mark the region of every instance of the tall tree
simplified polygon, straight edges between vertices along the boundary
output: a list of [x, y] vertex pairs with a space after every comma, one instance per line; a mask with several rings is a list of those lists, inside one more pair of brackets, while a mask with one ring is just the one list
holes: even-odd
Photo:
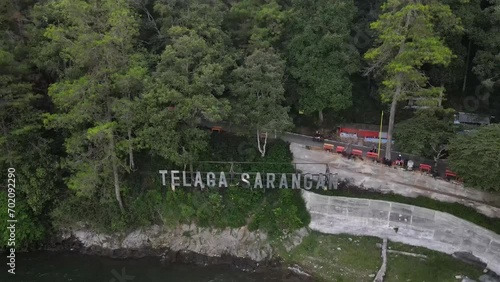
[[252, 53], [255, 48], [267, 48], [272, 47], [276, 49], [281, 41], [283, 36], [283, 32], [285, 28], [285, 22], [287, 18], [287, 10], [275, 0], [245, 0], [236, 2], [232, 5], [225, 21], [226, 28], [237, 48], [246, 51], [246, 55]]
[[474, 37], [476, 30], [475, 22], [481, 17], [481, 0], [446, 0], [441, 2], [444, 4], [449, 5], [454, 15], [459, 18], [463, 28], [457, 29], [449, 29], [446, 24], [442, 27], [437, 22], [436, 30], [442, 37], [445, 43], [452, 51], [454, 55], [448, 66], [436, 65], [431, 66], [427, 72], [430, 79], [430, 84], [439, 85], [445, 88], [448, 96], [453, 95], [455, 96], [466, 91], [467, 87], [470, 83], [469, 77], [472, 64], [473, 49]]
[[359, 55], [355, 46], [351, 43], [350, 36], [356, 9], [352, 0], [333, 1], [329, 0], [317, 0], [313, 1], [297, 0], [292, 2], [293, 10], [290, 14], [290, 29], [287, 33], [290, 39], [287, 45], [287, 59], [292, 77], [298, 82], [299, 107], [306, 113], [318, 113], [319, 121], [323, 122], [323, 110], [328, 109], [338, 111], [349, 107], [352, 103], [351, 83], [349, 78], [351, 74], [357, 71], [359, 67]]
[[371, 64], [364, 74], [374, 73], [383, 79], [381, 93], [383, 101], [391, 102], [387, 142], [385, 158], [391, 159], [392, 138], [393, 133], [396, 109], [398, 101], [404, 100], [414, 97], [421, 97], [426, 98], [439, 97], [444, 89], [429, 85], [428, 78], [422, 70], [424, 64], [448, 65], [452, 57], [452, 52], [444, 43], [435, 29], [437, 22], [448, 28], [456, 26], [458, 21], [451, 11], [450, 7], [433, 0], [390, 0], [382, 6], [383, 13], [376, 22], [370, 25], [378, 33], [377, 42], [378, 46], [369, 50], [364, 56]]
[[127, 90], [131, 81], [139, 81], [144, 73], [141, 54], [136, 51], [136, 38], [138, 31], [137, 19], [126, 0], [85, 1], [81, 0], [49, 1], [43, 8], [52, 11], [56, 20], [48, 24], [44, 34], [49, 40], [48, 44], [58, 45], [60, 49], [59, 58], [64, 64], [62, 79], [50, 86], [49, 93], [57, 108], [57, 113], [46, 116], [47, 126], [64, 129], [68, 134], [64, 143], [68, 157], [65, 163], [72, 173], [67, 181], [69, 188], [74, 189], [78, 194], [87, 196], [99, 194], [109, 196], [108, 186], [114, 186], [114, 196], [120, 208], [124, 213], [124, 205], [122, 200], [120, 179], [123, 172], [129, 171], [132, 161], [131, 157], [128, 168], [125, 160], [127, 155], [120, 144], [124, 142], [131, 146], [131, 125], [124, 122], [131, 118], [124, 113], [130, 113], [131, 102], [133, 93]]
[[234, 61], [228, 49], [229, 42], [227, 36], [221, 29], [222, 20], [227, 8], [221, 2], [215, 1], [197, 0], [185, 2], [172, 2], [168, 4], [158, 4], [156, 8], [163, 17], [159, 19], [162, 23], [162, 32], [167, 40], [167, 44], [161, 56], [155, 71], [148, 83], [148, 89], [142, 98], [140, 105], [142, 114], [141, 119], [142, 126], [139, 135], [143, 147], [149, 149], [156, 154], [177, 164], [187, 164], [196, 159], [198, 154], [207, 144], [207, 133], [198, 127], [204, 119], [214, 121], [220, 120], [228, 112], [229, 104], [225, 99], [221, 98], [225, 90], [224, 79], [229, 67], [233, 65]]
[[496, 105], [490, 105], [490, 109], [497, 112], [494, 114], [500, 114], [500, 110], [498, 106], [500, 105], [500, 95], [495, 95], [495, 97], [490, 97], [490, 94], [497, 93], [500, 91], [500, 0], [488, 0], [488, 6], [482, 11], [481, 20], [477, 23], [473, 36], [480, 47], [474, 59], [474, 64], [473, 71], [478, 77], [482, 85], [486, 91], [486, 97], [482, 97], [485, 102], [496, 102]]
[[[48, 99], [43, 90], [47, 89], [40, 89], [42, 79], [39, 73], [32, 64], [29, 43], [34, 38], [29, 22], [29, 13], [34, 1], [5, 1], [0, 4], [0, 171], [5, 172], [13, 172], [14, 187], [8, 186], [15, 189], [16, 197], [16, 218], [8, 218], [19, 220], [16, 225], [18, 232], [16, 236], [16, 249], [23, 249], [44, 238], [47, 225], [40, 221], [46, 218], [61, 188], [58, 158], [55, 154], [58, 144], [54, 139], [54, 133], [44, 129], [42, 116], [43, 112], [48, 110]], [[7, 212], [4, 212], [0, 225], [4, 231], [0, 232], [0, 241], [7, 243], [9, 235], [7, 228], [3, 223], [7, 223]], [[2, 206], [7, 207], [7, 188], [0, 195]]]
[[30, 80], [31, 75], [28, 68], [29, 64], [25, 61], [18, 61], [12, 53], [0, 49], [0, 153], [0, 168], [6, 172], [8, 167], [16, 169], [18, 177], [18, 186], [33, 212], [37, 215], [42, 214], [49, 202], [53, 200], [57, 192], [58, 170], [58, 158], [53, 153], [51, 146], [54, 140], [50, 137], [51, 133], [44, 130], [43, 125], [41, 104], [43, 97], [34, 93]]
[[288, 115], [288, 109], [281, 104], [284, 102], [284, 61], [270, 49], [261, 50], [257, 49], [250, 55], [245, 60], [244, 64], [233, 71], [234, 82], [231, 86], [231, 91], [236, 99], [233, 102], [233, 112], [232, 117], [236, 124], [247, 132], [255, 132], [259, 151], [262, 157], [265, 157], [268, 134], [272, 134], [276, 131], [283, 131], [291, 126], [291, 121]]

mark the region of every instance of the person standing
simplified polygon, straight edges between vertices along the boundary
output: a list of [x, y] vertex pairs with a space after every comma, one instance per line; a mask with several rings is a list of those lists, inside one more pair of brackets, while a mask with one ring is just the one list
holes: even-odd
[[413, 170], [414, 162], [411, 160], [409, 160], [407, 165], [407, 169], [409, 170]]
[[396, 165], [402, 166], [403, 165], [402, 156], [403, 155], [399, 154], [396, 160]]

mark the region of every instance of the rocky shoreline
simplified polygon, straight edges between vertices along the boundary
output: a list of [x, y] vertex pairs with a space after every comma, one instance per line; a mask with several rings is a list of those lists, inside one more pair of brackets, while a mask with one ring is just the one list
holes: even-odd
[[110, 249], [95, 245], [88, 247], [84, 246], [78, 238], [72, 236], [58, 241], [54, 241], [44, 247], [42, 251], [64, 252], [68, 251], [75, 252], [85, 255], [102, 256], [117, 259], [137, 259], [147, 257], [157, 257], [165, 264], [182, 263], [189, 264], [202, 265], [223, 264], [232, 265], [238, 268], [253, 271], [261, 267], [276, 267], [281, 266], [281, 262], [278, 258], [259, 262], [246, 258], [242, 258], [224, 254], [218, 257], [213, 257], [191, 251], [181, 250], [173, 250], [169, 248], [156, 248], [146, 247], [139, 249], [130, 249], [124, 248]]
[[[297, 265], [289, 266], [284, 263], [270, 244], [265, 234], [258, 231], [248, 231], [247, 227], [221, 229], [201, 228], [194, 225], [181, 225], [175, 228], [169, 228], [162, 226], [153, 226], [128, 233], [120, 234], [102, 234], [89, 230], [83, 226], [79, 228], [61, 230], [57, 236], [43, 246], [41, 250], [61, 252], [69, 251], [89, 255], [94, 255], [120, 259], [135, 259], [147, 257], [158, 257], [163, 264], [167, 265], [176, 263], [200, 265], [228, 265], [244, 271], [258, 272], [275, 271], [280, 273], [285, 281], [315, 281], [310, 275], [303, 272]], [[309, 234], [308, 229], [304, 228], [282, 237], [284, 247], [289, 250], [301, 243], [303, 238]]]

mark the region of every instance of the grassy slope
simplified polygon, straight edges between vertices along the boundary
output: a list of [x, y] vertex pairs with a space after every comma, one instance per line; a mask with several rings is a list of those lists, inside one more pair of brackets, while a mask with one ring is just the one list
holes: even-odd
[[[380, 250], [375, 243], [381, 243], [381, 239], [370, 237], [361, 237], [346, 235], [329, 235], [313, 232], [297, 247], [290, 252], [282, 252], [282, 256], [288, 263], [300, 265], [306, 272], [311, 274], [319, 281], [353, 281], [357, 282], [368, 281], [373, 281], [374, 278], [369, 276], [376, 274], [381, 264]], [[401, 255], [388, 253], [388, 267], [384, 281], [424, 281], [429, 282], [440, 281], [457, 281], [455, 275], [467, 276], [473, 279], [478, 279], [482, 272], [480, 268], [457, 260], [448, 255], [424, 248], [405, 245], [397, 243], [389, 242], [389, 247], [394, 250], [404, 251], [427, 255], [428, 259], [423, 259]]]
[[289, 253], [281, 254], [287, 262], [300, 265], [306, 272], [311, 274], [320, 281], [374, 281], [369, 275], [377, 272], [381, 262], [380, 251], [376, 246], [380, 239], [372, 237], [358, 237], [346, 235], [326, 235], [315, 232], [305, 238], [303, 242]]
[[451, 282], [458, 281], [455, 277], [457, 275], [465, 276], [477, 280], [482, 273], [482, 269], [478, 267], [460, 261], [446, 254], [419, 247], [415, 247], [393, 242], [389, 242], [389, 246], [394, 250], [404, 251], [427, 255], [427, 259], [418, 258], [395, 254], [388, 255], [388, 269], [385, 281], [389, 282], [404, 281], [426, 281], [430, 282], [434, 281]]

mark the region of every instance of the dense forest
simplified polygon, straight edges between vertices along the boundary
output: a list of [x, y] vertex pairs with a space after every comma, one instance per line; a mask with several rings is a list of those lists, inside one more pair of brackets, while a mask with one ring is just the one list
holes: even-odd
[[[63, 225], [84, 220], [113, 231], [154, 222], [196, 219], [207, 224], [226, 226], [246, 224], [240, 219], [253, 214], [255, 228], [282, 229], [304, 225], [308, 219], [298, 207], [300, 200], [295, 194], [285, 191], [275, 195], [264, 195], [236, 190], [220, 196], [182, 193], [167, 195], [169, 204], [161, 204], [156, 181], [158, 168], [187, 166], [199, 160], [258, 160], [287, 162], [292, 159], [284, 143], [256, 144], [261, 154], [231, 156], [231, 140], [216, 140], [201, 125], [202, 121], [230, 121], [242, 130], [233, 138], [257, 142], [262, 133], [290, 130], [298, 126], [331, 127], [342, 122], [378, 124], [381, 110], [386, 112], [385, 124], [389, 124], [389, 139], [394, 134], [398, 148], [406, 152], [433, 158], [443, 145], [449, 147], [452, 166], [473, 187], [488, 190], [499, 190], [500, 127], [493, 125], [480, 128], [475, 135], [457, 135], [452, 123], [452, 111], [464, 111], [500, 116], [500, 0], [390, 0], [386, 1], [316, 0], [5, 0], [0, 5], [0, 169], [5, 176], [9, 168], [15, 168], [17, 181], [17, 214], [23, 218], [17, 240], [26, 246], [40, 241], [55, 224]], [[404, 109], [411, 98], [429, 108], [417, 111]], [[275, 204], [263, 209], [248, 207], [264, 198]], [[223, 203], [238, 211], [228, 216], [221, 209]], [[6, 200], [2, 192], [2, 208]]]

